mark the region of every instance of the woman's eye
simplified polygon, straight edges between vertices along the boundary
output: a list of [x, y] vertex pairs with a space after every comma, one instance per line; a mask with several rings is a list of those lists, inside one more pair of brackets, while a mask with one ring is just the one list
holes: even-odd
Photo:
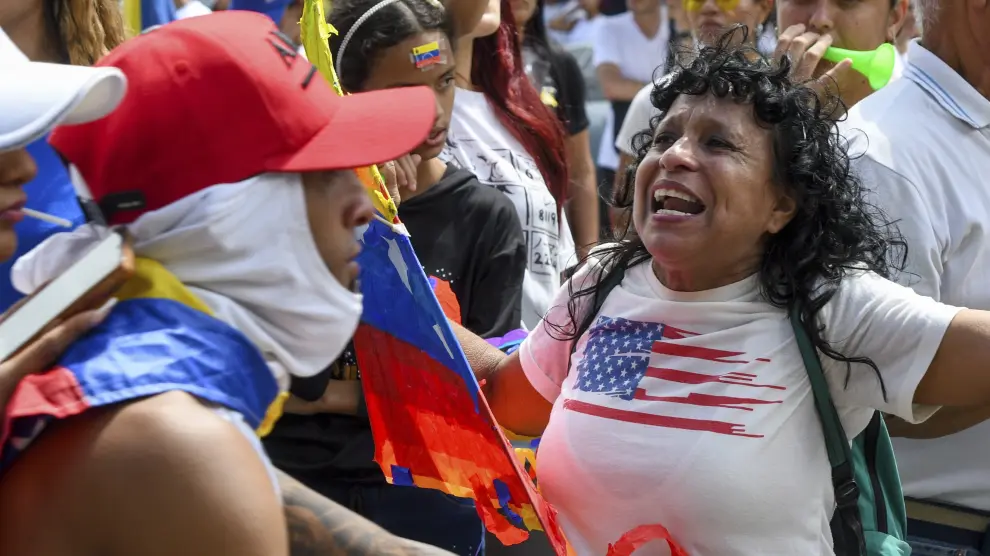
[[441, 89], [445, 89], [454, 84], [455, 79], [453, 75], [446, 75], [442, 77], [438, 87]]
[[653, 141], [653, 145], [657, 147], [668, 147], [674, 143], [675, 139], [673, 134], [663, 132], [658, 134], [657, 134]]
[[722, 149], [735, 150], [735, 146], [730, 143], [721, 137], [713, 136], [708, 139], [707, 143], [711, 148]]

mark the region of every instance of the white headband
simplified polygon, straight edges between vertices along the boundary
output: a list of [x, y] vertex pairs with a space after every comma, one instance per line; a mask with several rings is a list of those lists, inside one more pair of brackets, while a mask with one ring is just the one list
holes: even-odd
[[[370, 9], [355, 21], [353, 25], [345, 35], [336, 56], [335, 68], [338, 80], [341, 80], [341, 61], [345, 52], [346, 48], [357, 29], [370, 18], [373, 14], [387, 6], [401, 0], [382, 0]], [[425, 0], [437, 8], [443, 10], [443, 4], [438, 0]]]
[[337, 53], [335, 67], [338, 80], [341, 80], [341, 61], [345, 52], [346, 48], [357, 29], [374, 14], [385, 7], [401, 0], [382, 0], [357, 19], [353, 25], [344, 37]]

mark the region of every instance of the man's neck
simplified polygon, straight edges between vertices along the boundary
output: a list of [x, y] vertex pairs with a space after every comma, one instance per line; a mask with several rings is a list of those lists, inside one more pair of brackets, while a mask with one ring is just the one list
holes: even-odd
[[990, 53], [971, 43], [965, 34], [950, 32], [955, 26], [948, 21], [940, 21], [931, 30], [927, 29], [921, 41], [922, 46], [937, 56], [945, 63], [953, 69], [977, 90], [984, 98], [990, 99]]
[[58, 63], [63, 62], [57, 48], [58, 41], [48, 36], [48, 31], [45, 20], [43, 2], [36, 2], [37, 8], [21, 15], [10, 21], [2, 21], [0, 24], [15, 45], [32, 61]]
[[646, 12], [633, 12], [634, 21], [644, 35], [649, 38], [654, 38], [660, 29], [661, 19], [661, 11], [659, 7], [658, 10]]

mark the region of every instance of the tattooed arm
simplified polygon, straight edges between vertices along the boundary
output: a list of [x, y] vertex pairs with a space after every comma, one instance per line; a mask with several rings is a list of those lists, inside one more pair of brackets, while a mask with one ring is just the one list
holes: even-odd
[[350, 556], [365, 555], [388, 556], [453, 556], [444, 550], [398, 537], [306, 487], [285, 473], [278, 471], [278, 478], [283, 497], [284, 510], [287, 523], [291, 556]]

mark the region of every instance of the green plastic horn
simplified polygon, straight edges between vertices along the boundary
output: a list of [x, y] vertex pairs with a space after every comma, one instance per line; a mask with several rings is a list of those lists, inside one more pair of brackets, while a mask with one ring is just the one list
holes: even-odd
[[827, 48], [823, 58], [837, 64], [845, 59], [852, 59], [852, 68], [867, 77], [872, 90], [877, 90], [885, 86], [890, 80], [893, 74], [896, 54], [894, 46], [888, 43], [884, 43], [874, 51], [855, 51], [833, 47]]

